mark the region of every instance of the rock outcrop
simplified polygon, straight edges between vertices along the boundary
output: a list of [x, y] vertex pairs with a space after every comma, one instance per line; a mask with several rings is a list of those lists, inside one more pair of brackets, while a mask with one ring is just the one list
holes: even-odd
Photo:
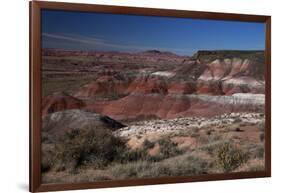
[[42, 114], [43, 116], [49, 113], [58, 112], [56, 111], [61, 111], [69, 109], [79, 109], [85, 106], [84, 102], [78, 99], [63, 92], [57, 92], [43, 98], [42, 103]]
[[138, 122], [138, 124], [134, 124], [120, 129], [115, 131], [115, 135], [123, 137], [132, 138], [136, 136], [142, 137], [162, 135], [166, 135], [170, 133], [174, 134], [178, 134], [189, 131], [193, 129], [197, 129], [212, 128], [216, 127], [219, 128], [225, 128], [230, 127], [238, 123], [237, 121], [241, 122], [245, 125], [263, 124], [264, 120], [264, 114], [256, 113], [225, 113], [227, 114], [222, 114], [211, 118], [195, 117], [176, 118], [167, 120], [146, 120]]
[[76, 109], [72, 109], [74, 110], [67, 110], [48, 114], [48, 115], [44, 116], [42, 123], [43, 123], [42, 127], [42, 131], [45, 132], [53, 136], [59, 136], [63, 134], [67, 131], [71, 130], [88, 129], [86, 128], [97, 129], [95, 128], [104, 129], [108, 129], [114, 131], [120, 128], [125, 127], [123, 124], [107, 116], [105, 116], [95, 113], [85, 111]]
[[113, 76], [107, 76], [109, 75], [105, 76], [101, 76], [96, 80], [89, 83], [85, 85], [74, 95], [75, 97], [84, 99], [85, 98], [106, 97], [116, 97], [124, 95], [126, 95], [127, 92], [126, 92], [130, 81], [123, 78], [119, 78], [119, 79]]
[[[219, 95], [222, 94], [231, 95], [235, 93], [264, 93], [264, 85], [265, 83], [263, 78], [261, 75], [252, 76], [252, 71], [259, 71], [255, 68], [260, 68], [259, 66], [264, 64], [260, 63], [260, 64], [252, 60], [247, 59], [235, 58], [230, 59], [226, 58], [227, 59], [217, 59], [211, 62], [206, 64], [207, 67], [203, 73], [198, 79], [197, 89], [198, 93]], [[258, 77], [262, 77], [260, 80]]]

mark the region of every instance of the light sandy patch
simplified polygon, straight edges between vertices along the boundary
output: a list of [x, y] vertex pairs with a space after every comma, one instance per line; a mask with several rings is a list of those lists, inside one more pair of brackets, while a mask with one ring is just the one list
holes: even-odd
[[234, 131], [230, 134], [232, 138], [238, 138], [243, 141], [247, 141], [249, 143], [253, 143], [258, 144], [260, 140], [259, 137], [259, 133], [260, 133], [258, 128], [256, 127], [258, 126], [246, 126], [242, 127], [238, 127], [243, 131], [239, 132]]
[[158, 143], [154, 145], [154, 147], [148, 150], [148, 154], [152, 156], [155, 156], [159, 154], [160, 148], [159, 144]]
[[127, 144], [130, 148], [134, 150], [142, 147], [143, 141], [144, 143], [144, 138], [131, 137], [127, 143]]
[[196, 139], [193, 138], [188, 136], [176, 136], [178, 137], [173, 137], [172, 140], [173, 141], [178, 144], [179, 149], [187, 149], [192, 150], [196, 148], [197, 144]]

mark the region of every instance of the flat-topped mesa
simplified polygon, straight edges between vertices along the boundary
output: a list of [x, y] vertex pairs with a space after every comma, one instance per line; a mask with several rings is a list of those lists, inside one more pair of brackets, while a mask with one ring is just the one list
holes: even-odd
[[144, 53], [157, 54], [163, 53], [161, 51], [157, 50], [148, 50], [143, 52]]
[[[264, 74], [265, 58], [264, 51], [258, 50], [221, 50], [207, 51], [201, 50], [203, 51], [198, 51], [192, 58], [196, 58], [198, 62], [209, 65], [211, 63], [213, 68], [214, 67], [221, 68], [225, 68], [225, 70], [232, 70], [229, 72], [224, 72], [225, 74], [221, 74], [221, 76], [224, 76], [230, 72], [233, 76], [235, 72], [233, 71], [236, 70], [237, 71], [241, 66], [243, 73], [241, 74], [235, 74], [235, 75], [240, 76], [246, 75], [247, 76], [251, 76], [257, 79], [264, 80]], [[233, 69], [229, 69], [229, 67], [233, 67]]]
[[175, 56], [173, 57], [179, 56], [174, 53], [166, 51], [162, 51], [154, 49], [155, 50], [149, 50], [142, 52], [142, 54], [153, 55], [160, 55], [173, 56]]
[[198, 59], [203, 62], [208, 62], [212, 61], [216, 59], [237, 58], [255, 60], [260, 62], [264, 62], [264, 51], [262, 50], [200, 50], [191, 57], [194, 59]]
[[[199, 63], [205, 66], [204, 72], [199, 76], [197, 85], [197, 89], [198, 93], [205, 94], [221, 94], [231, 95], [235, 93], [264, 93], [264, 68], [265, 64], [264, 51], [249, 51], [225, 50], [219, 51], [199, 51], [192, 57], [196, 59], [197, 63]], [[214, 87], [216, 91], [215, 93], [214, 92]]]

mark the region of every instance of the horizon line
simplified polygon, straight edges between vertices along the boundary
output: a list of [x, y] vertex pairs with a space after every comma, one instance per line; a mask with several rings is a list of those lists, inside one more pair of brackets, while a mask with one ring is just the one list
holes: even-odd
[[77, 49], [59, 48], [50, 47], [47, 47], [43, 48], [40, 49], [44, 50], [48, 50], [46, 49], [52, 50], [67, 51], [72, 52], [70, 51], [83, 52], [102, 52], [106, 53], [106, 52], [130, 54], [134, 54], [143, 53], [151, 51], [158, 51], [161, 53], [168, 53], [173, 54], [179, 56], [183, 56], [190, 57], [198, 53], [199, 52], [205, 52], [203, 51], [212, 52], [216, 52], [229, 51], [236, 52], [234, 51], [245, 52], [263, 52], [266, 50], [262, 49], [199, 49], [190, 55], [184, 54], [179, 54], [172, 51], [167, 50], [155, 49], [149, 49], [141, 51], [126, 51], [114, 50], [110, 50], [104, 51], [106, 50], [90, 49], [86, 49], [88, 50], [82, 49]]

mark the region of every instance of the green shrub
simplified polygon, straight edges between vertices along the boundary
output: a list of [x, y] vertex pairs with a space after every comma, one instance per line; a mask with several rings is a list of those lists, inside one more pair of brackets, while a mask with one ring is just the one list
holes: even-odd
[[224, 171], [225, 172], [230, 172], [235, 169], [237, 168], [248, 160], [248, 155], [244, 152], [233, 145], [229, 143], [225, 143], [225, 144], [221, 146], [218, 150], [217, 155], [217, 161], [219, 165]]

